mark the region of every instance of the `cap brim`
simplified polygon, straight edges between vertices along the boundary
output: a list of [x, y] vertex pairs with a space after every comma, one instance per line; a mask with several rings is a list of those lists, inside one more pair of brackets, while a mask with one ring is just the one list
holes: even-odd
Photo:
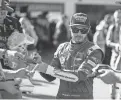
[[82, 28], [90, 28], [90, 26], [78, 24], [73, 24], [68, 26], [74, 26]]

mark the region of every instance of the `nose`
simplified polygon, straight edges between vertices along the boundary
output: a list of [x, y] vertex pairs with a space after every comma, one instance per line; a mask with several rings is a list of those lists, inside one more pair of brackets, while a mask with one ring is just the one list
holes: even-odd
[[79, 30], [80, 31], [76, 34], [78, 35], [82, 35], [81, 31]]

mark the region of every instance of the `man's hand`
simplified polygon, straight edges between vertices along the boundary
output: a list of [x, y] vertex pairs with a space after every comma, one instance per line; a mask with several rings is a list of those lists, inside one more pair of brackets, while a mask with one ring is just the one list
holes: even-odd
[[99, 75], [98, 74], [98, 78], [100, 78], [104, 83], [109, 84], [113, 84], [117, 82], [117, 80], [115, 79], [117, 79], [115, 75], [115, 72], [113, 70], [109, 69], [101, 69], [97, 72], [103, 73]]
[[15, 83], [14, 81], [6, 81], [1, 83], [3, 83], [3, 89], [8, 92], [12, 94], [16, 94], [16, 93], [20, 92], [17, 88], [16, 90]]
[[98, 71], [101, 69], [110, 69], [110, 66], [105, 64], [98, 64], [97, 66], [92, 69], [92, 73], [87, 76], [88, 77], [95, 77], [103, 73]]
[[33, 75], [34, 77], [35, 71], [30, 71], [27, 75], [29, 79], [32, 79]]
[[20, 85], [20, 84], [22, 81], [22, 79], [20, 78], [16, 78], [14, 79], [15, 85]]

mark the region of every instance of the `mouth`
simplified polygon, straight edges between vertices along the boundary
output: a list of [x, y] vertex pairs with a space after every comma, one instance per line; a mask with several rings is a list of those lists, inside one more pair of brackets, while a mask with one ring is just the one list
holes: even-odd
[[80, 36], [77, 36], [74, 38], [78, 39], [82, 39], [84, 37]]

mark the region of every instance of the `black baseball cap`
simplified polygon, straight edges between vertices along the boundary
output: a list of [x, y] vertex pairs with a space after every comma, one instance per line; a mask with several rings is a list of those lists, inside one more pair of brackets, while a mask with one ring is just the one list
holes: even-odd
[[70, 21], [70, 25], [68, 26], [78, 26], [83, 27], [90, 28], [90, 22], [86, 14], [82, 13], [76, 13], [74, 14], [73, 14]]

